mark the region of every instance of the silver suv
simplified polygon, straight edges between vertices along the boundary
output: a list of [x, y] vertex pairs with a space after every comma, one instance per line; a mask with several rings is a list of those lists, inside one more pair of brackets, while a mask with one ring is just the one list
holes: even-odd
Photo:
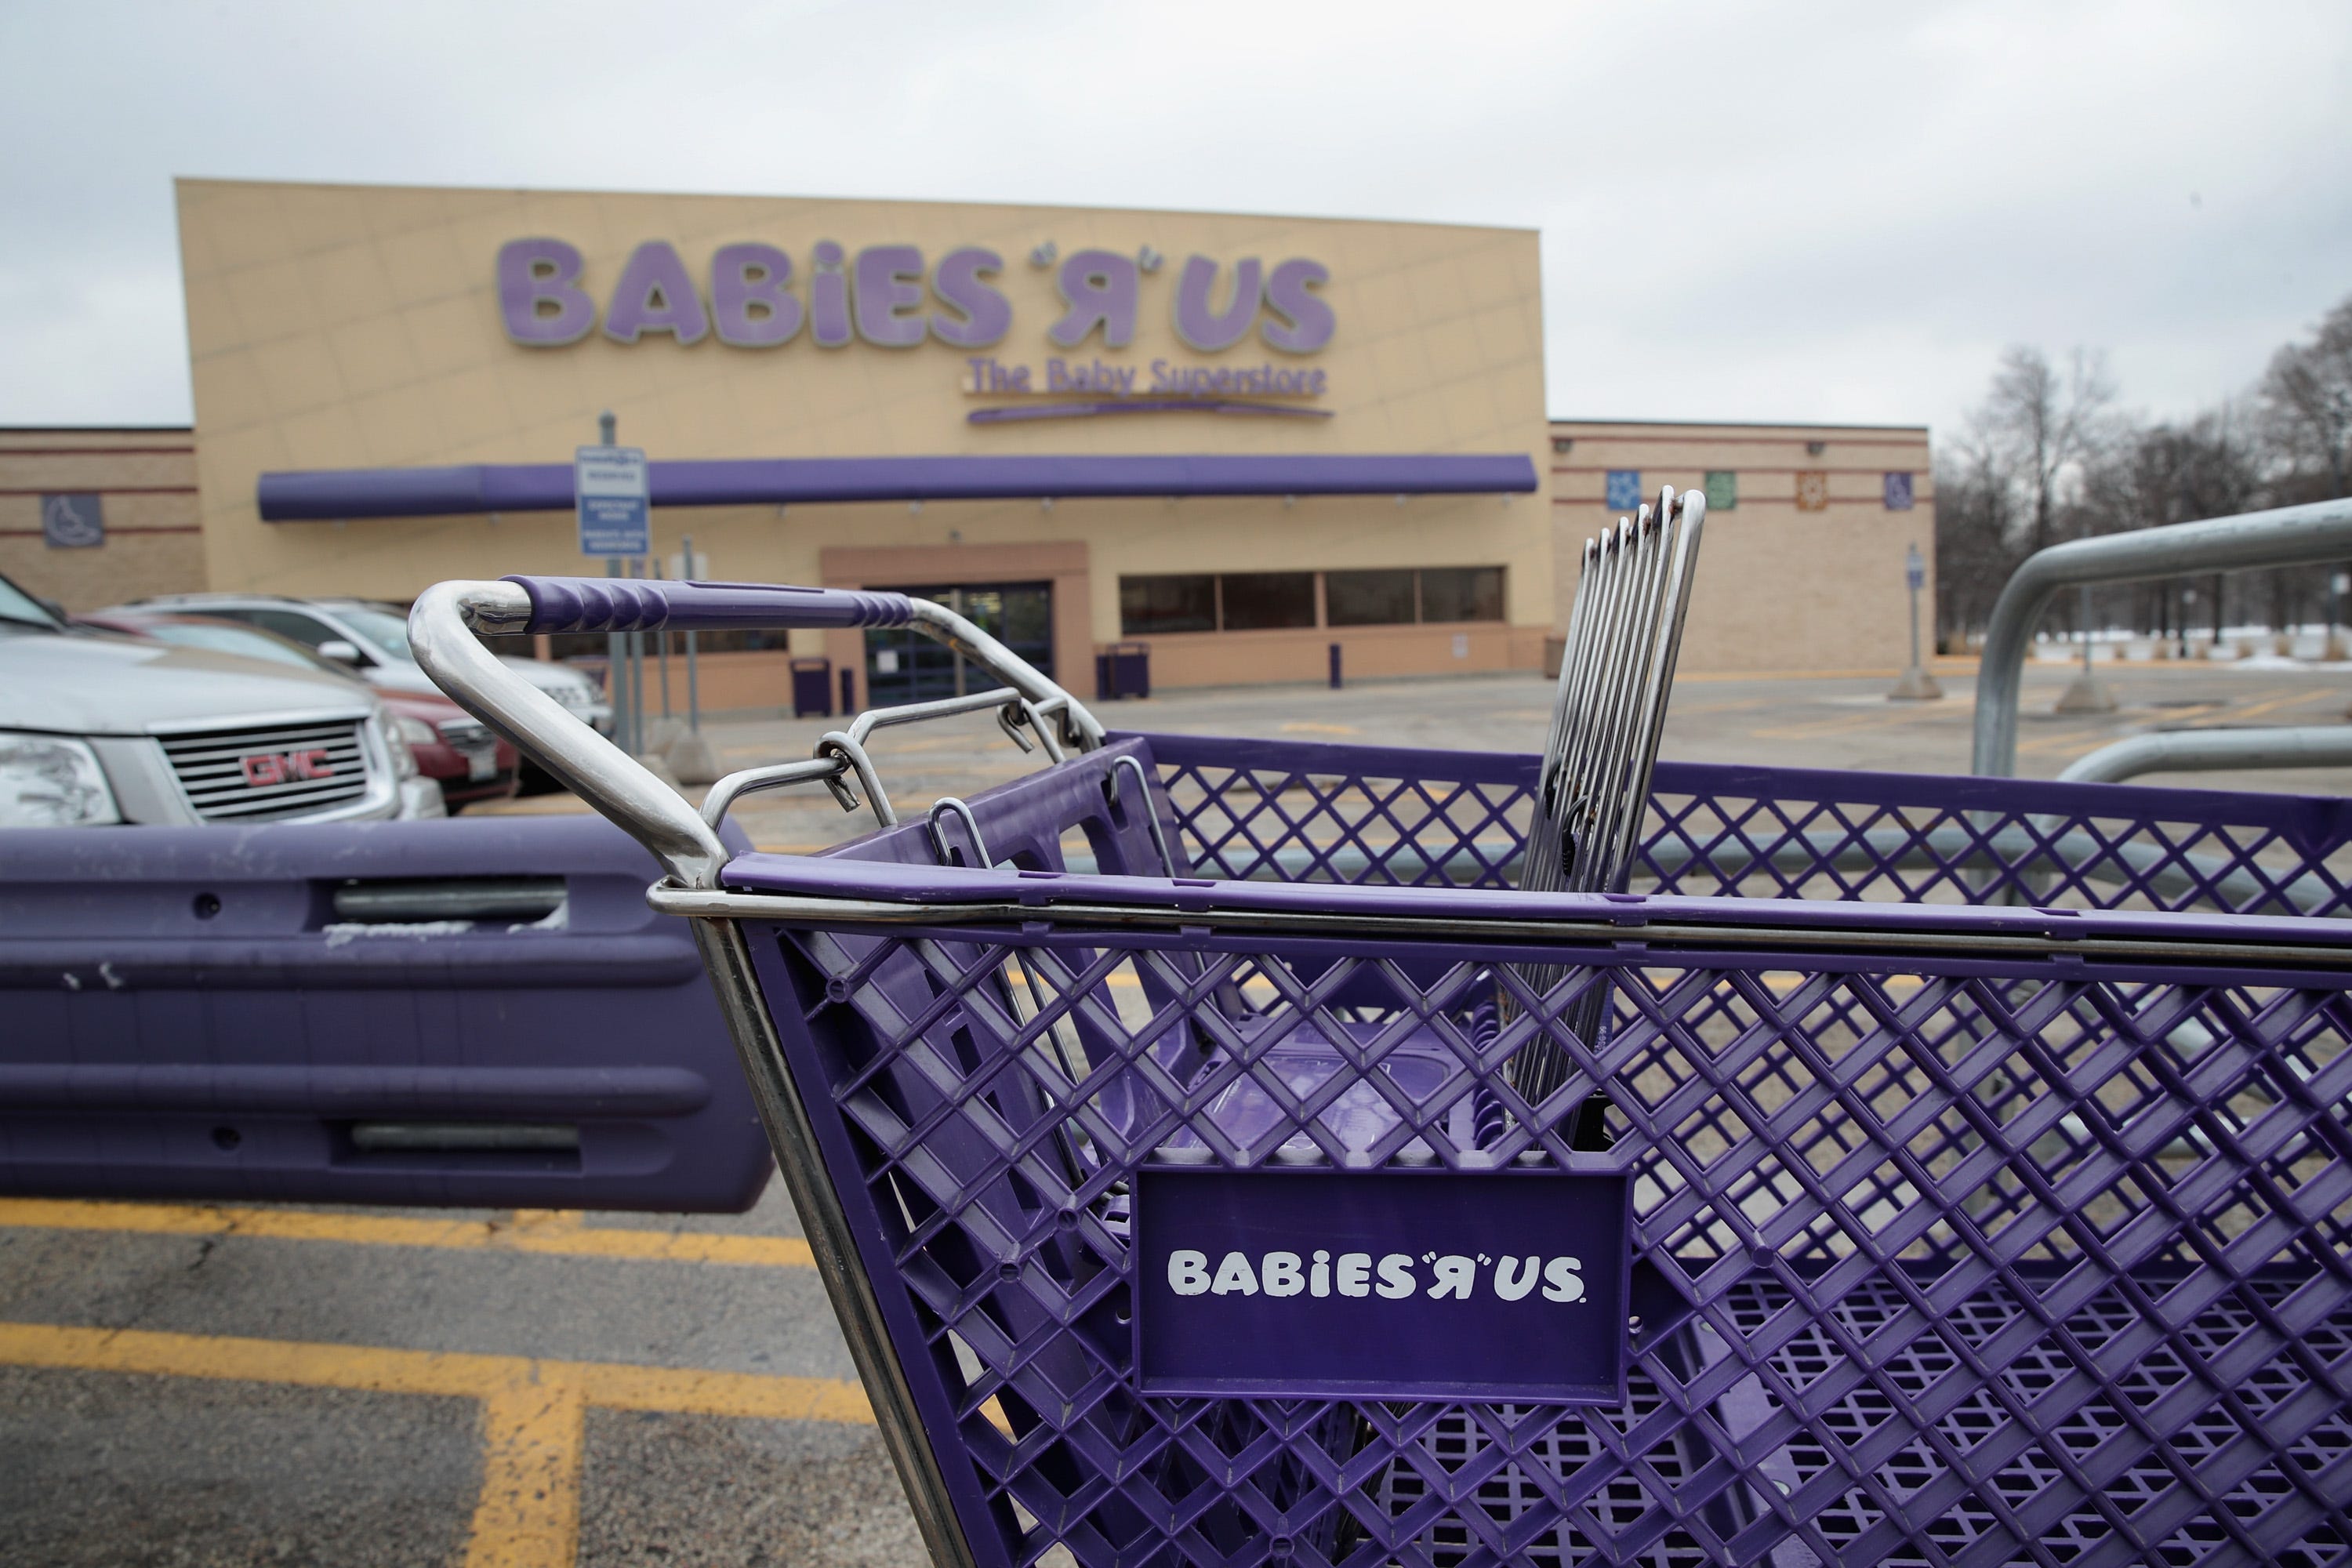
[[367, 819], [404, 816], [407, 785], [418, 783], [415, 758], [387, 726], [380, 702], [345, 679], [231, 656], [70, 630], [35, 598], [0, 576], [0, 827]]
[[[407, 646], [405, 612], [394, 605], [353, 598], [307, 599], [268, 595], [201, 593], [165, 595], [142, 600], [121, 609], [172, 610], [247, 622], [291, 639], [349, 667], [370, 684], [385, 689], [443, 695], [415, 660]], [[594, 680], [564, 664], [502, 655], [500, 660], [599, 731], [611, 732], [614, 712]]]

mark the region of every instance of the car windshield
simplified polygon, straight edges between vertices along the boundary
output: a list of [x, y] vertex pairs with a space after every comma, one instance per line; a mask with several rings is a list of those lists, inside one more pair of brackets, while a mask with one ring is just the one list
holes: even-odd
[[405, 620], [398, 615], [365, 606], [337, 606], [333, 612], [339, 620], [387, 657], [404, 662], [415, 662], [407, 639]]
[[55, 618], [37, 602], [4, 576], [0, 576], [0, 619], [55, 629], [58, 625]]
[[156, 622], [142, 624], [141, 633], [164, 642], [299, 667], [308, 669], [325, 669], [342, 675], [350, 673], [284, 639], [258, 629], [227, 623]]

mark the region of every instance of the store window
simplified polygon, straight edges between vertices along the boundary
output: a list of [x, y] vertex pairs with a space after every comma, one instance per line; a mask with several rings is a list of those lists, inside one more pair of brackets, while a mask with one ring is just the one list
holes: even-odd
[[1327, 621], [1332, 626], [1409, 624], [1416, 619], [1415, 572], [1410, 570], [1337, 571], [1326, 574]]
[[1505, 567], [1340, 570], [1321, 574], [1324, 619], [1317, 621], [1317, 576], [1314, 573], [1203, 574], [1124, 577], [1120, 579], [1121, 636], [1139, 637], [1183, 632], [1311, 628], [1320, 624], [1335, 627], [1436, 623], [1503, 621]]
[[1420, 574], [1421, 619], [1425, 622], [1502, 621], [1504, 617], [1504, 569], [1500, 567], [1423, 569]]
[[1121, 577], [1119, 585], [1122, 636], [1130, 637], [1216, 630], [1216, 579], [1212, 574]]
[[1222, 624], [1225, 631], [1312, 627], [1317, 625], [1315, 573], [1277, 573], [1228, 574], [1221, 578]]

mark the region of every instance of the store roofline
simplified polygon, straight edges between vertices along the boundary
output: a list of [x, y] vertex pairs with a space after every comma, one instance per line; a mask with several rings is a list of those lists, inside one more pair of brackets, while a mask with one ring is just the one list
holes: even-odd
[[1547, 422], [1554, 426], [1565, 425], [1737, 430], [1780, 430], [1815, 432], [1858, 432], [1929, 435], [1929, 425], [1826, 424], [1798, 421], [1672, 420], [1550, 416]]
[[[1318, 456], [919, 457], [854, 458], [772, 458], [656, 461], [648, 465], [652, 504], [669, 507], [932, 500], [1199, 497], [1533, 493], [1539, 487], [1534, 461], [1524, 453]], [[572, 465], [569, 463], [274, 472], [260, 475], [256, 494], [262, 521], [279, 521], [570, 510], [575, 506]]]

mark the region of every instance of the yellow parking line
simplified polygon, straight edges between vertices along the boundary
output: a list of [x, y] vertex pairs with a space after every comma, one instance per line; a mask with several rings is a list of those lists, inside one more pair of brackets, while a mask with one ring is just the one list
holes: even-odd
[[2199, 720], [2189, 726], [2200, 728], [2226, 723], [2313, 701], [2341, 698], [2342, 692], [2330, 689], [2319, 689], [2289, 693], [2238, 708], [2228, 709], [2208, 720]]
[[1967, 710], [1965, 704], [1958, 708], [1939, 710], [1926, 705], [1893, 706], [1883, 711], [1839, 715], [1832, 718], [1753, 730], [1748, 732], [1752, 739], [1801, 739], [1867, 730], [1886, 728], [1943, 717]]
[[0, 1322], [0, 1365], [180, 1377], [482, 1400], [485, 1456], [482, 1489], [471, 1523], [467, 1568], [551, 1568], [572, 1563], [576, 1552], [585, 1408], [595, 1407], [871, 1426], [872, 1411], [859, 1385], [836, 1380], [131, 1331]]
[[560, 1373], [518, 1382], [490, 1393], [483, 1402], [483, 1478], [464, 1559], [465, 1568], [538, 1568], [546, 1564], [572, 1564], [577, 1556], [581, 1470], [584, 1436], [585, 1401], [579, 1378]]
[[510, 1222], [436, 1219], [245, 1207], [0, 1198], [0, 1227], [91, 1230], [183, 1236], [232, 1236], [370, 1246], [506, 1252], [531, 1255], [780, 1268], [813, 1268], [813, 1255], [802, 1238], [588, 1227], [572, 1211], [519, 1211]]

